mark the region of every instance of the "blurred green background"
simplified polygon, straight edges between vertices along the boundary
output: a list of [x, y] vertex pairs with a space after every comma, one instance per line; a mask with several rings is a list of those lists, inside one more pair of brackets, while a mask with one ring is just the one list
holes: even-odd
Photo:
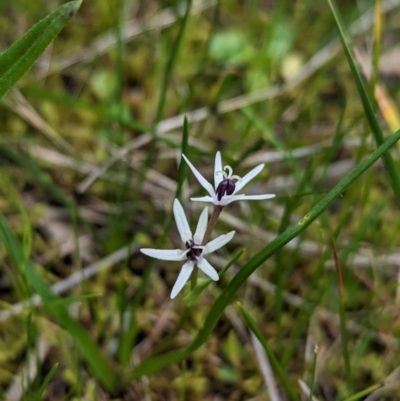
[[[184, 359], [135, 380], [129, 378], [135, 366], [151, 357], [188, 346], [199, 331], [212, 305], [242, 265], [286, 228], [300, 220], [329, 190], [376, 148], [355, 80], [345, 56], [330, 8], [325, 0], [270, 1], [255, 0], [131, 1], [84, 0], [78, 12], [15, 87], [0, 102], [0, 212], [2, 216], [0, 258], [0, 396], [1, 400], [292, 400], [239, 311], [236, 300], [250, 313], [286, 375], [297, 399], [306, 399], [315, 372], [314, 396], [319, 400], [343, 400], [386, 379], [385, 387], [372, 395], [353, 399], [399, 400], [400, 263], [398, 203], [381, 160], [352, 185], [306, 230], [265, 262], [243, 286], [204, 345]], [[180, 197], [193, 228], [203, 205], [190, 202], [189, 197], [206, 195], [187, 167], [182, 178], [178, 172], [182, 144], [184, 115], [189, 119], [187, 156], [212, 182], [215, 151], [221, 151], [223, 159], [240, 177], [262, 162], [265, 170], [243, 191], [247, 194], [276, 193], [272, 201], [237, 202], [223, 210], [214, 235], [236, 230], [235, 239], [209, 260], [219, 271], [241, 249], [245, 250], [219, 281], [210, 285], [192, 306], [181, 297], [171, 302], [169, 295], [181, 267], [178, 263], [151, 260], [138, 252], [140, 247], [178, 248], [182, 245], [170, 213], [178, 182], [183, 185]], [[400, 1], [336, 1], [353, 51], [385, 137], [399, 129], [400, 71]], [[61, 1], [0, 1], [0, 49], [4, 51], [38, 21], [57, 8]], [[31, 298], [38, 290], [25, 279], [29, 268], [38, 273], [37, 286], [44, 280], [60, 298]], [[343, 285], [338, 284], [332, 238], [336, 245]], [[397, 147], [391, 152], [397, 169], [400, 163]], [[344, 327], [338, 321], [341, 307]]]

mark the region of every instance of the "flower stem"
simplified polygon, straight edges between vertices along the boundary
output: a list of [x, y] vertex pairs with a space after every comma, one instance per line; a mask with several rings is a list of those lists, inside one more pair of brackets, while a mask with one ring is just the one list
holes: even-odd
[[196, 264], [194, 267], [194, 269], [190, 277], [191, 286], [190, 284], [191, 290], [192, 290], [196, 287], [197, 283], [198, 273], [198, 268]]
[[[200, 245], [205, 246], [206, 245], [211, 235], [220, 214], [222, 212], [223, 206], [215, 205], [213, 211], [213, 212], [208, 223], [207, 228], [202, 241]], [[191, 278], [191, 289], [193, 290], [197, 284], [198, 270], [198, 268], [196, 264], [192, 273]]]
[[206, 245], [210, 237], [218, 219], [221, 212], [222, 212], [223, 206], [215, 205], [213, 211], [213, 212], [208, 223], [206, 231], [202, 241], [201, 245], [204, 246]]

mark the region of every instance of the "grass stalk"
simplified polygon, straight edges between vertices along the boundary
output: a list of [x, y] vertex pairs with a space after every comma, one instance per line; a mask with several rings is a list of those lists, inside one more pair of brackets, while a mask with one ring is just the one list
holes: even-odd
[[163, 79], [160, 92], [160, 96], [157, 108], [154, 126], [153, 133], [155, 135], [155, 129], [158, 123], [162, 118], [165, 106], [166, 100], [167, 90], [171, 80], [173, 71], [184, 35], [189, 17], [192, 4], [192, 0], [186, 0], [186, 10], [179, 28], [179, 31], [173, 47], [171, 50], [170, 56], [168, 60]]

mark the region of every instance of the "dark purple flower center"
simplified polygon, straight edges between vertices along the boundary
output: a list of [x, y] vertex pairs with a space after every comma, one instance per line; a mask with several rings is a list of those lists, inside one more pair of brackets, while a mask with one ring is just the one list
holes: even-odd
[[221, 200], [224, 195], [231, 195], [234, 193], [235, 189], [235, 182], [228, 178], [221, 181], [216, 190], [216, 193], [218, 201], [222, 201]]
[[197, 256], [198, 258], [201, 254], [203, 250], [203, 247], [198, 246], [200, 245], [195, 244], [193, 240], [190, 240], [186, 242], [186, 248], [190, 250], [188, 252], [186, 255], [187, 259], [191, 260], [192, 261], [197, 261]]

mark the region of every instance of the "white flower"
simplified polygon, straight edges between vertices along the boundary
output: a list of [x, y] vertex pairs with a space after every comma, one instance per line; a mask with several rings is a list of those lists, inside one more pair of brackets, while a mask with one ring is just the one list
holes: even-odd
[[192, 201], [209, 202], [222, 207], [234, 201], [241, 200], [256, 200], [269, 199], [276, 196], [273, 194], [253, 195], [235, 194], [239, 191], [250, 181], [261, 172], [264, 167], [264, 163], [259, 165], [253, 169], [242, 178], [232, 174], [232, 168], [229, 166], [222, 167], [221, 155], [219, 151], [216, 154], [214, 172], [214, 188], [191, 163], [183, 153], [182, 155], [200, 184], [204, 187], [210, 196], [206, 196], [197, 198], [191, 198]]
[[172, 261], [186, 261], [184, 264], [171, 293], [171, 299], [175, 298], [189, 279], [192, 272], [196, 264], [202, 271], [214, 281], [218, 281], [219, 277], [216, 271], [204, 257], [206, 255], [213, 252], [226, 244], [233, 238], [235, 231], [220, 236], [209, 242], [203, 246], [201, 244], [207, 227], [208, 217], [208, 210], [206, 207], [201, 213], [194, 236], [191, 231], [183, 209], [178, 199], [174, 199], [173, 211], [177, 227], [182, 241], [185, 245], [186, 249], [163, 250], [159, 249], [142, 248], [140, 251], [148, 256], [163, 260]]

